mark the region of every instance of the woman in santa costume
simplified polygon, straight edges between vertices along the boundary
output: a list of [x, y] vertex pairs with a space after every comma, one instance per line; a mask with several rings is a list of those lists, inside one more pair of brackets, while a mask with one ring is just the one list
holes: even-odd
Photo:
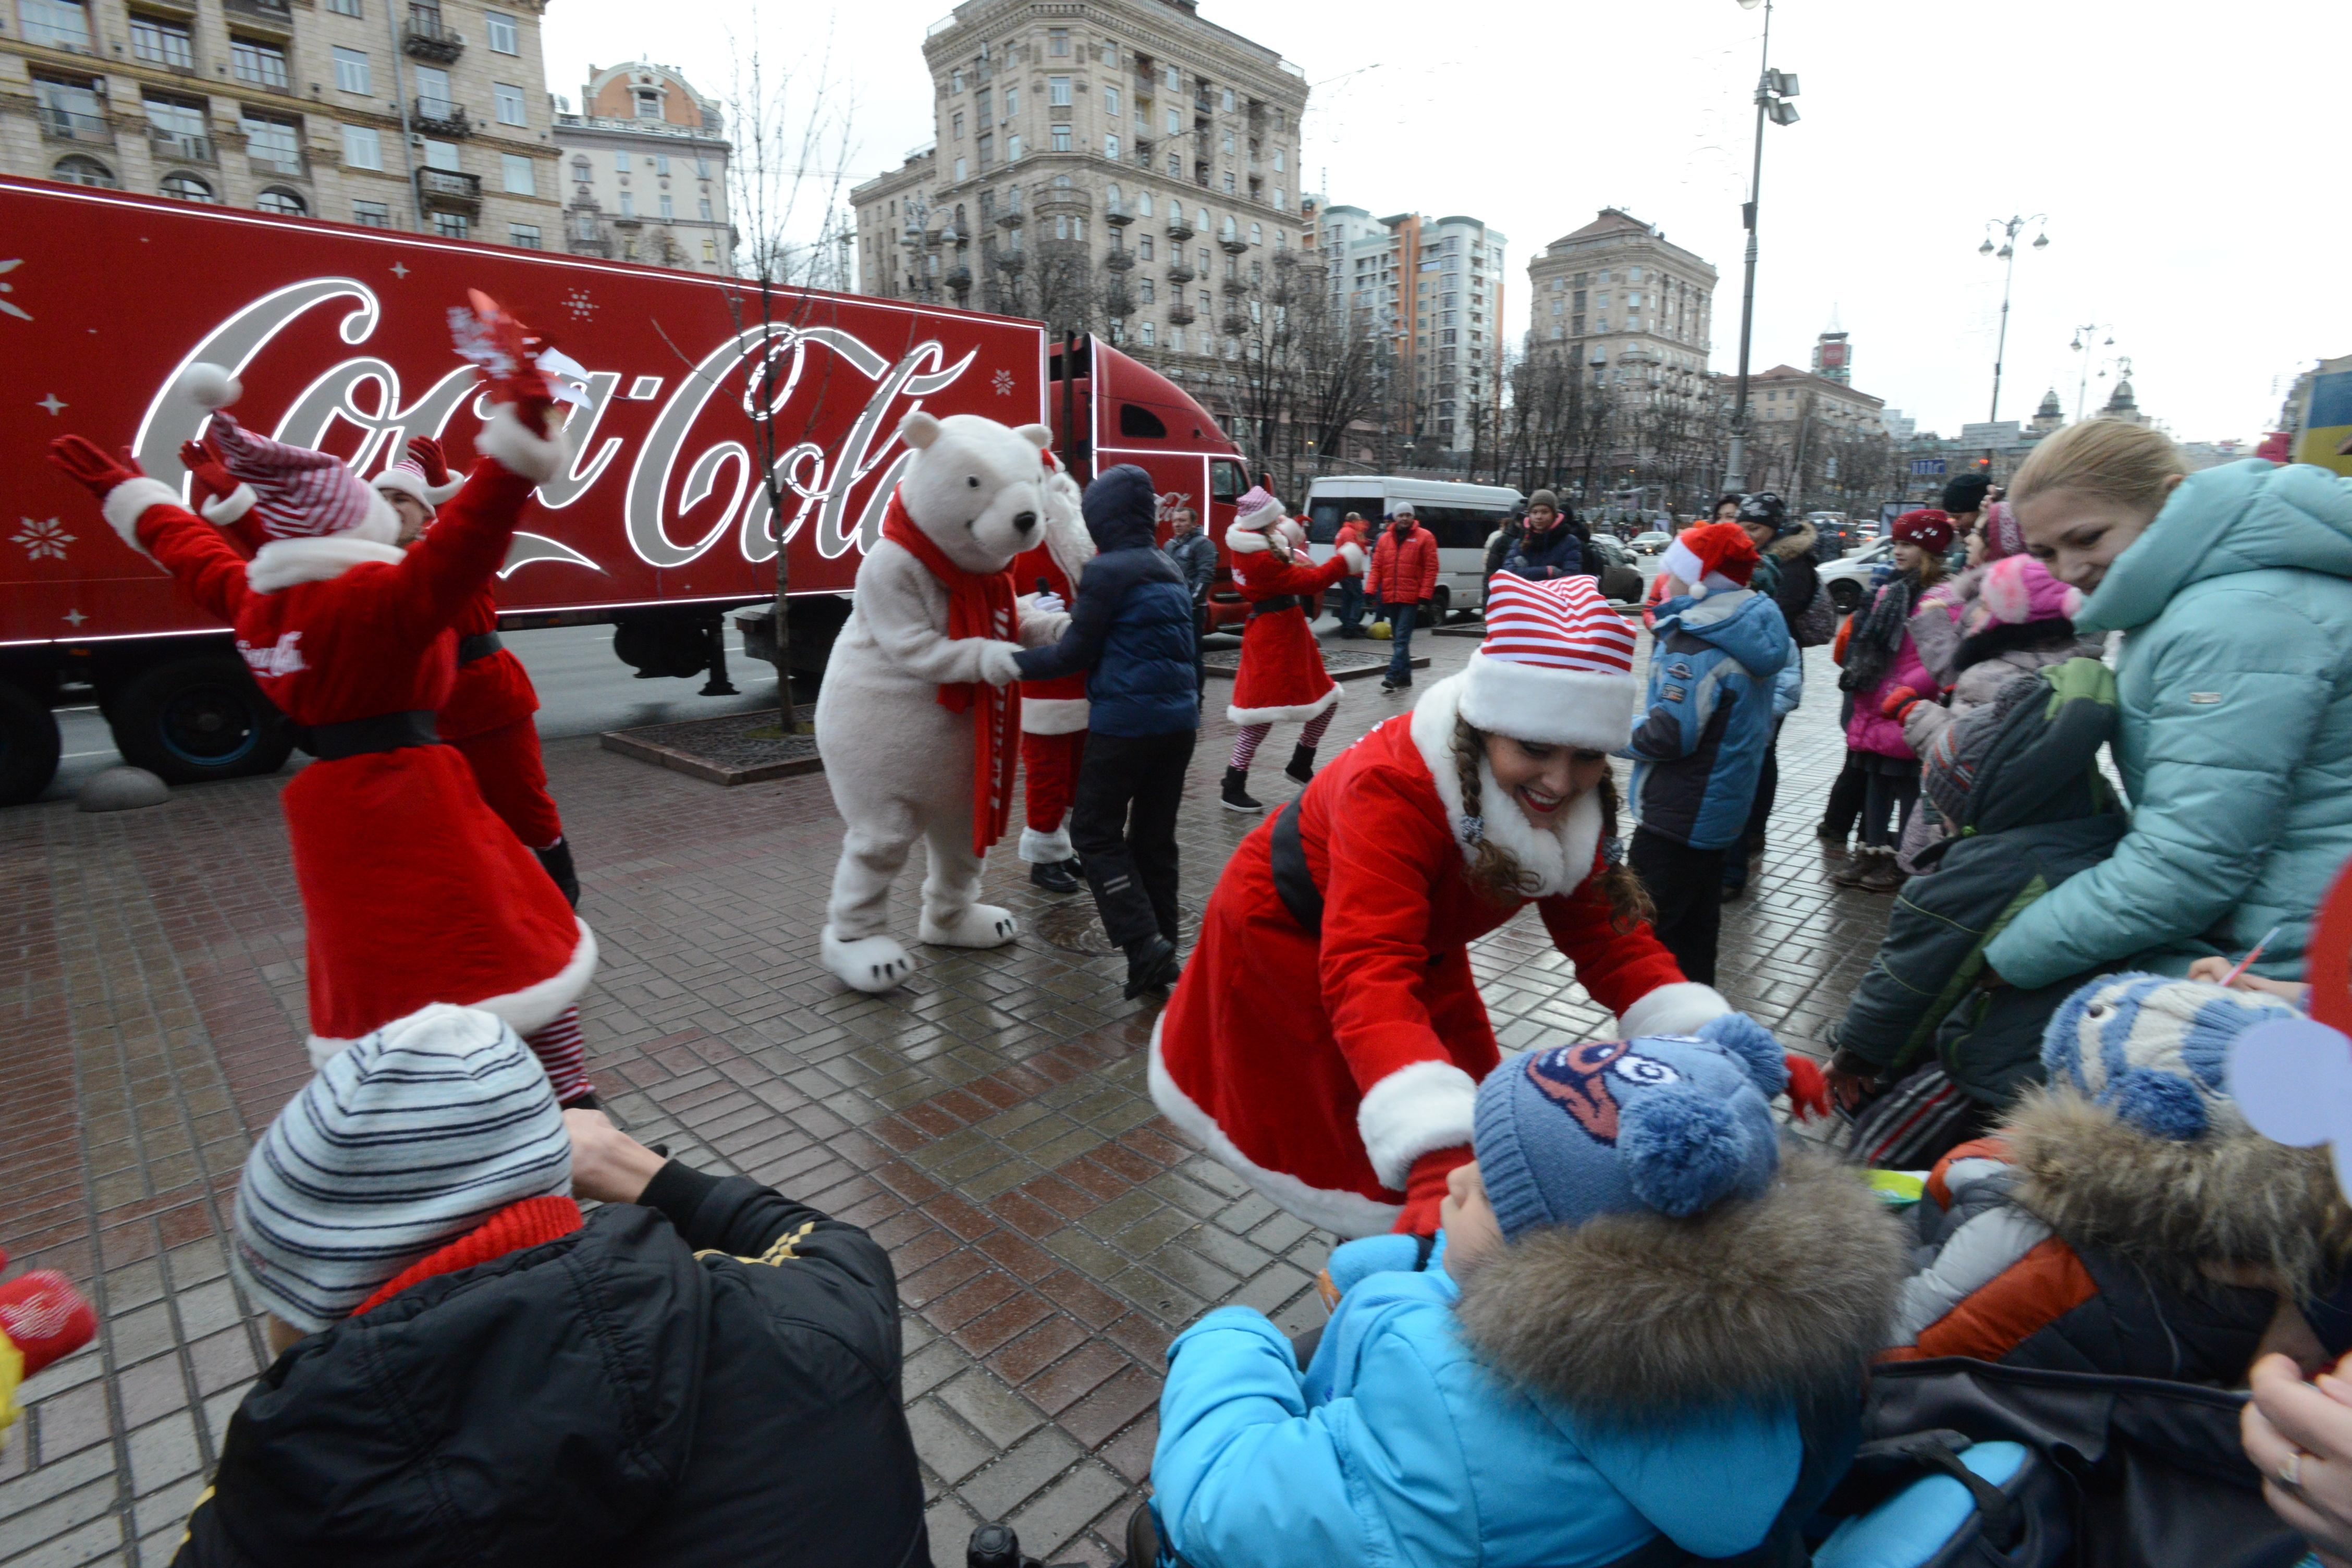
[[[1025, 822], [1018, 850], [1019, 859], [1030, 865], [1032, 884], [1060, 895], [1085, 889], [1067, 826], [1090, 721], [1085, 670], [1063, 678], [1020, 681]], [[1050, 451], [1040, 454], [1052, 477], [1045, 482], [1040, 542], [1015, 558], [1011, 568], [1018, 592], [1049, 597], [1065, 606], [1076, 601], [1076, 584], [1097, 550], [1083, 521], [1079, 489]]]
[[[535, 720], [539, 702], [528, 671], [499, 637], [495, 578], [484, 582], [457, 622], [457, 678], [436, 718], [436, 731], [466, 758], [486, 803], [535, 856], [573, 908], [579, 903], [579, 887], [570, 847], [548, 785]], [[403, 547], [413, 545], [435, 521], [436, 509], [458, 494], [463, 483], [450, 477], [439, 442], [430, 437], [411, 438], [405, 456], [373, 481], [401, 519]]]
[[[177, 492], [77, 436], [51, 442], [50, 460], [101, 499], [104, 516], [126, 542], [163, 565], [200, 608], [234, 626], [238, 648], [264, 693], [299, 727], [314, 761], [280, 795], [306, 918], [310, 1059], [319, 1064], [371, 1031], [436, 1000], [494, 1012], [530, 1041], [564, 1103], [591, 1104], [574, 1003], [595, 968], [596, 942], [539, 864], [484, 802], [466, 758], [436, 737], [433, 724], [456, 679], [456, 624], [504, 560], [516, 522], [536, 485], [561, 472], [568, 454], [549, 430], [547, 384], [524, 356], [520, 329], [478, 300], [493, 326], [492, 414], [475, 443], [481, 458], [425, 540], [404, 553], [391, 506], [338, 458], [256, 436], [222, 412], [212, 417], [210, 441], [236, 485], [228, 504], [257, 518], [264, 542], [250, 560], [180, 503]], [[237, 384], [217, 366], [192, 366], [182, 386], [199, 405], [219, 410], [236, 399]]]
[[1236, 588], [1250, 605], [1228, 718], [1240, 728], [1223, 784], [1222, 803], [1229, 809], [1255, 813], [1264, 807], [1245, 792], [1247, 774], [1257, 750], [1276, 721], [1302, 721], [1304, 727], [1286, 773], [1303, 784], [1312, 777], [1315, 754], [1339, 700], [1337, 687], [1324, 668], [1319, 643], [1312, 631], [1302, 601], [1365, 569], [1365, 556], [1360, 547], [1344, 543], [1323, 566], [1312, 565], [1293, 542], [1291, 524], [1279, 502], [1262, 487], [1253, 489], [1236, 502], [1236, 519], [1226, 537]]
[[1475, 1084], [1498, 1062], [1498, 1049], [1474, 978], [1467, 947], [1532, 902], [1586, 992], [1618, 1016], [1622, 1036], [1685, 1033], [1729, 1007], [1713, 988], [1688, 983], [1645, 923], [1646, 897], [1616, 855], [1618, 799], [1608, 755], [1629, 742], [1636, 699], [1633, 632], [1584, 576], [1532, 583], [1498, 572], [1489, 586], [1484, 643], [1466, 670], [1432, 686], [1411, 711], [1378, 725], [1239, 846], [1210, 899], [1195, 952], [1153, 1033], [1150, 1090], [1167, 1118], [1277, 1205], [1348, 1237], [1391, 1230], [1433, 1231], [1449, 1172], [1468, 1160]]

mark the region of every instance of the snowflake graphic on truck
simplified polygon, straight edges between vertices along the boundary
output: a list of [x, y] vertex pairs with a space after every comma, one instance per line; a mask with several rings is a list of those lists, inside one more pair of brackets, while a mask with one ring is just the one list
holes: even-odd
[[65, 560], [68, 547], [77, 536], [64, 530], [58, 518], [42, 519], [20, 518], [21, 528], [12, 540], [26, 549], [30, 560], [38, 561], [47, 558]]

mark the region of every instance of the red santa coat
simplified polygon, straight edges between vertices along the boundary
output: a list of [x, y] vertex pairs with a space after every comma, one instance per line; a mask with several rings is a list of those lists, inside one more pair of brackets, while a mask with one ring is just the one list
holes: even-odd
[[1711, 988], [1688, 983], [1646, 925], [1619, 932], [1599, 884], [1601, 805], [1589, 795], [1554, 832], [1537, 829], [1488, 783], [1484, 787], [1486, 833], [1540, 879], [1541, 897], [1494, 903], [1469, 886], [1456, 826], [1464, 809], [1451, 748], [1462, 677], [1434, 685], [1412, 712], [1385, 721], [1319, 772], [1297, 805], [1307, 866], [1325, 900], [1319, 939], [1297, 923], [1275, 889], [1270, 854], [1273, 816], [1246, 837], [1229, 862], [1205, 910], [1198, 944], [1152, 1036], [1149, 1086], [1161, 1113], [1276, 1204], [1348, 1237], [1387, 1231], [1397, 1221], [1408, 1175], [1420, 1155], [1469, 1143], [1475, 1085], [1500, 1058], [1470, 964], [1467, 945], [1532, 902], [1585, 990], [1619, 1016], [1622, 1034], [1685, 1032], [1728, 1007]]
[[1324, 668], [1320, 648], [1301, 605], [1268, 612], [1254, 607], [1285, 595], [1313, 596], [1349, 575], [1349, 563], [1338, 553], [1319, 567], [1297, 558], [1287, 564], [1276, 557], [1261, 534], [1235, 528], [1227, 536], [1235, 587], [1254, 609], [1244, 626], [1238, 668], [1227, 718], [1243, 725], [1310, 720], [1337, 704], [1338, 689]]
[[[310, 1055], [319, 1063], [371, 1030], [436, 1001], [482, 1007], [527, 1034], [552, 1021], [578, 998], [594, 968], [597, 946], [541, 865], [483, 802], [468, 763], [451, 745], [425, 745], [312, 763], [281, 794], [306, 919]], [[500, 564], [534, 483], [486, 458], [423, 541], [408, 552], [346, 535], [272, 541], [249, 563], [208, 523], [159, 497], [161, 487], [121, 486], [107, 499], [110, 520], [134, 508], [136, 542], [175, 577], [199, 608], [234, 626], [239, 650], [264, 692], [293, 721], [307, 727], [445, 706], [455, 682], [455, 624]]]
[[[539, 710], [535, 689], [524, 667], [511, 651], [500, 647], [496, 652], [458, 664], [450, 695], [436, 714], [436, 730], [445, 740], [462, 740], [527, 719]], [[487, 582], [467, 600], [452, 629], [458, 639], [497, 632], [499, 622], [494, 585]]]

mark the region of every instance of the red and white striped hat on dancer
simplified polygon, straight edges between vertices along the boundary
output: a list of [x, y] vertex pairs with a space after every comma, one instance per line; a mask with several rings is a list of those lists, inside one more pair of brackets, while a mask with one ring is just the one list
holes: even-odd
[[1486, 589], [1484, 641], [1468, 664], [1458, 711], [1475, 729], [1532, 742], [1613, 752], [1629, 743], [1640, 690], [1632, 668], [1636, 638], [1626, 620], [1603, 597], [1591, 579], [1581, 575], [1539, 582], [1497, 571]]
[[238, 382], [220, 366], [199, 363], [190, 366], [181, 378], [181, 388], [200, 406], [213, 411], [205, 438], [239, 486], [231, 496], [205, 507], [206, 517], [223, 526], [252, 511], [267, 538], [277, 539], [350, 533], [388, 544], [398, 537], [399, 521], [388, 504], [340, 458], [327, 453], [297, 447], [249, 431], [224, 410], [242, 395]]

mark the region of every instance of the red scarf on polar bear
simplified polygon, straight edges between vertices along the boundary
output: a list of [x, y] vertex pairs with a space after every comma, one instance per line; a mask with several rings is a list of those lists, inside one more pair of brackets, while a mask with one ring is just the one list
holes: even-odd
[[[937, 702], [953, 712], [972, 711], [974, 718], [974, 790], [972, 827], [974, 853], [983, 856], [1007, 831], [1019, 755], [1020, 693], [1017, 681], [998, 689], [983, 681], [940, 683]], [[914, 521], [904, 508], [900, 490], [894, 489], [883, 523], [882, 536], [907, 550], [948, 590], [949, 637], [1018, 641], [1018, 614], [1013, 579], [1009, 570], [982, 575], [958, 567]]]

